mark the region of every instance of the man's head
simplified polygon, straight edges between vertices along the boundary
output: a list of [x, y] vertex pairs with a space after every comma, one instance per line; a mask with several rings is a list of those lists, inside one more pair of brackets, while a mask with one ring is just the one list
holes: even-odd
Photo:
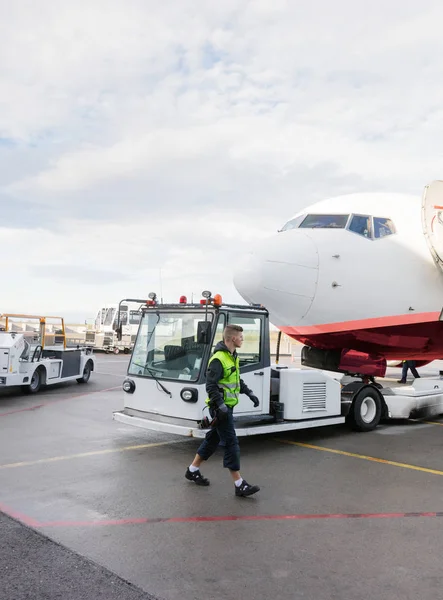
[[227, 325], [224, 330], [223, 335], [223, 339], [228, 348], [233, 350], [242, 346], [243, 340], [243, 328], [238, 325]]

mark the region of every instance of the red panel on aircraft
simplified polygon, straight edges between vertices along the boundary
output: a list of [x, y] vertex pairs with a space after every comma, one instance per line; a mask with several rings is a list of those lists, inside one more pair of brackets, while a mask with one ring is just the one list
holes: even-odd
[[413, 359], [427, 362], [443, 358], [443, 321], [439, 321], [439, 313], [424, 313], [413, 315], [402, 315], [395, 317], [384, 317], [380, 319], [374, 319], [305, 327], [280, 327], [282, 332], [306, 345], [321, 349], [349, 349], [368, 354], [381, 356], [388, 360], [396, 360]]
[[379, 377], [384, 377], [386, 373], [386, 360], [384, 357], [376, 356], [371, 356], [366, 353], [360, 352], [353, 350], [344, 350], [342, 353], [339, 368], [341, 372], [356, 373], [363, 375], [367, 375]]

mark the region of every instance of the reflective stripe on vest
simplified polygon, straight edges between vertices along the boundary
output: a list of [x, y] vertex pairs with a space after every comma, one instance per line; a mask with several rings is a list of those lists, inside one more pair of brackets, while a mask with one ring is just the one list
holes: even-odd
[[[240, 377], [239, 360], [238, 355], [236, 358], [228, 351], [221, 350], [214, 353], [214, 354], [209, 361], [208, 368], [213, 359], [218, 359], [222, 365], [223, 369], [223, 375], [217, 384], [223, 393], [224, 401], [227, 406], [232, 407], [238, 404], [240, 389]], [[208, 397], [206, 402], [208, 405], [210, 401]]]

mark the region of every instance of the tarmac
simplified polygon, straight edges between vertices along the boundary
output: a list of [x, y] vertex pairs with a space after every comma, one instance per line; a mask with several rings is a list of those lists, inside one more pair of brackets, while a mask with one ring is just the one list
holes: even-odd
[[[208, 488], [197, 487], [183, 478], [200, 441], [142, 430], [113, 421], [112, 412], [123, 407], [122, 383], [129, 357], [97, 354], [96, 370], [87, 385], [68, 383], [44, 389], [37, 395], [24, 396], [20, 391], [2, 391], [0, 397], [0, 600], [161, 599], [242, 599], [366, 600], [370, 597], [385, 600], [434, 600], [443, 597], [443, 577], [439, 560], [443, 552], [443, 452], [442, 447], [443, 419], [384, 423], [371, 433], [355, 433], [342, 425], [290, 433], [241, 439], [242, 475], [251, 483], [258, 483], [262, 489], [254, 498], [236, 498], [229, 475], [222, 467], [222, 450], [204, 465], [203, 473], [212, 481]], [[438, 375], [442, 362], [419, 369], [422, 376]], [[389, 374], [399, 379], [399, 368]]]

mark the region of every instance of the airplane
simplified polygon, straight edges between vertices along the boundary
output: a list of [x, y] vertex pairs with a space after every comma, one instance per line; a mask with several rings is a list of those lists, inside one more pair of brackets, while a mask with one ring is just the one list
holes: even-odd
[[416, 360], [419, 367], [443, 356], [443, 181], [434, 181], [425, 187], [422, 197], [385, 193], [363, 193], [340, 196], [324, 200], [303, 209], [284, 224], [280, 231], [263, 240], [242, 259], [234, 276], [234, 285], [242, 297], [250, 304], [261, 304], [268, 309], [272, 323], [284, 333], [305, 345], [302, 351], [302, 365], [366, 377], [384, 377], [388, 361]]

